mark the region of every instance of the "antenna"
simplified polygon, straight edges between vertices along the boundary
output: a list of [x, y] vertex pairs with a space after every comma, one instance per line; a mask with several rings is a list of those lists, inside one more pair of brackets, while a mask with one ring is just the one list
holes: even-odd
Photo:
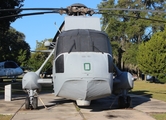
[[54, 23], [56, 27], [59, 32], [60, 34], [61, 32], [58, 27], [57, 28], [56, 22]]
[[110, 23], [108, 23], [105, 28], [104, 31], [106, 31]]

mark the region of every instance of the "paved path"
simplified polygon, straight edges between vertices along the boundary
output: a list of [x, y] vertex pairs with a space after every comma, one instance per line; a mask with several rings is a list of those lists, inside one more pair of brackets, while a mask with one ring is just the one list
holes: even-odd
[[[164, 102], [157, 100], [135, 95], [131, 95], [132, 97], [133, 105], [133, 109], [117, 109], [117, 102], [118, 101], [114, 102], [115, 98], [116, 97], [109, 97], [93, 101], [89, 107], [82, 107], [79, 109], [74, 105], [74, 101], [64, 99], [55, 97], [54, 94], [48, 93], [50, 94], [41, 94], [40, 97], [47, 107], [48, 108], [44, 108], [44, 107], [40, 101], [39, 102], [39, 108], [36, 110], [25, 110], [24, 107], [24, 100], [25, 96], [18, 96], [14, 98], [11, 102], [5, 102], [2, 98], [1, 96], [0, 101], [0, 114], [7, 114], [7, 115], [11, 114], [14, 115], [18, 110], [17, 114], [14, 116], [13, 120], [64, 120], [115, 120], [155, 120], [147, 113], [156, 112], [154, 113], [161, 112], [166, 112], [166, 102]], [[20, 109], [18, 112], [19, 107]], [[112, 105], [113, 102], [114, 104]]]

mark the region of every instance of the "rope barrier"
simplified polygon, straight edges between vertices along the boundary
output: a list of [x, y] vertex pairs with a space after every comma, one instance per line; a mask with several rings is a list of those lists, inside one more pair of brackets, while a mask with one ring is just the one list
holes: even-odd
[[10, 120], [12, 120], [15, 116], [20, 110], [23, 106], [25, 103], [25, 101], [20, 107], [14, 114], [11, 118]]

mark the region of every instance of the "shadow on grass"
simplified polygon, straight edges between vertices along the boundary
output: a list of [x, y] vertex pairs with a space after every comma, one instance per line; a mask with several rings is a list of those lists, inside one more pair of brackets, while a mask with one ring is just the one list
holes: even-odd
[[132, 97], [132, 103], [133, 107], [135, 107], [149, 101], [151, 101], [150, 97], [151, 98], [152, 98], [152, 94], [150, 94], [146, 93], [150, 91], [143, 90], [139, 91], [141, 90], [138, 91], [134, 91], [130, 92], [130, 93]]
[[149, 91], [145, 90], [139, 90], [137, 91], [130, 91], [129, 93], [131, 94], [140, 95], [145, 97], [152, 98], [152, 94], [148, 94]]

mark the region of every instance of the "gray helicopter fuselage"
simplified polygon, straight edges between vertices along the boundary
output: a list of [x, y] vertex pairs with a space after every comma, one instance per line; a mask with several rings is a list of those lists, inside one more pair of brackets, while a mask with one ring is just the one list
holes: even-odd
[[54, 89], [55, 95], [75, 100], [85, 100], [89, 101], [95, 99], [101, 98], [112, 94], [113, 84], [113, 70], [112, 51], [109, 40], [108, 36], [103, 32], [101, 32], [100, 26], [100, 22], [99, 18], [94, 17], [78, 16], [69, 16], [65, 18], [65, 25], [62, 32], [59, 36], [56, 43], [56, 49], [54, 55], [55, 57], [53, 63], [53, 79]]

